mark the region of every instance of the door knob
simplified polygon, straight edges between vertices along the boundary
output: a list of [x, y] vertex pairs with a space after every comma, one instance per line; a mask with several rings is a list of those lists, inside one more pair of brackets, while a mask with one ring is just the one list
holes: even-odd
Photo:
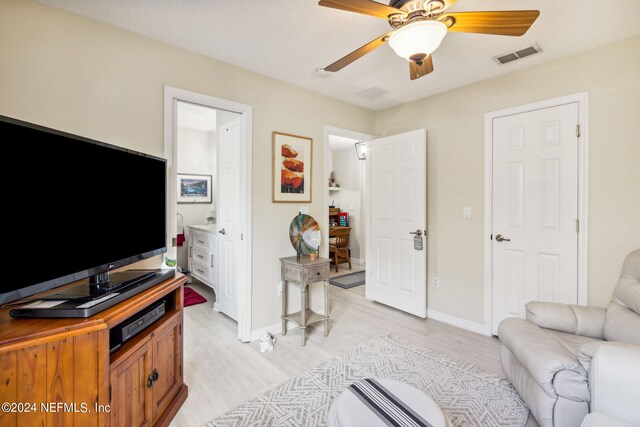
[[506, 242], [510, 242], [511, 240], [502, 236], [501, 234], [497, 234], [495, 237], [495, 239], [497, 242], [501, 242], [505, 241]]
[[218, 231], [218, 232], [223, 235], [227, 234], [226, 233], [225, 229], [224, 228]]
[[410, 232], [409, 234], [417, 235], [418, 236], [422, 236], [423, 232], [422, 234], [422, 230], [418, 229], [416, 232]]

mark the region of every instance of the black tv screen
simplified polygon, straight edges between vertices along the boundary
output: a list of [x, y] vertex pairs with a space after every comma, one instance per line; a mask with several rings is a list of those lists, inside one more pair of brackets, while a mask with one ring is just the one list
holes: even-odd
[[[0, 132], [4, 153], [5, 217], [11, 218], [5, 225], [5, 249], [11, 256], [5, 264], [9, 270], [0, 284], [0, 305], [166, 252], [166, 163], [163, 159], [5, 117], [0, 116]], [[6, 165], [13, 165], [10, 172]]]

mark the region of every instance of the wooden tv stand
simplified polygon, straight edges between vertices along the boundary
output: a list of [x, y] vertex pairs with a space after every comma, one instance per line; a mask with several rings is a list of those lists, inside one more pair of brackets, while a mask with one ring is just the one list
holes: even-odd
[[[33, 426], [168, 426], [188, 395], [188, 387], [183, 381], [183, 285], [187, 279], [182, 275], [178, 275], [89, 318], [83, 319], [60, 318], [36, 319], [11, 319], [8, 309], [0, 310], [0, 404], [7, 402], [0, 412], [0, 427]], [[161, 318], [110, 355], [110, 329], [165, 297], [167, 302], [166, 312]]]

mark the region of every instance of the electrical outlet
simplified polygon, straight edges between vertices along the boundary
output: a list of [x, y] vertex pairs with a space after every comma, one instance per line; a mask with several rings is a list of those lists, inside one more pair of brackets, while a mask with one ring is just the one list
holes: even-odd
[[470, 219], [471, 217], [471, 208], [469, 207], [464, 207], [463, 210], [463, 218], [466, 219]]
[[439, 278], [437, 277], [433, 277], [432, 280], [432, 286], [435, 288], [439, 288]]
[[277, 286], [277, 296], [282, 296], [283, 287], [283, 283], [281, 282], [279, 282]]

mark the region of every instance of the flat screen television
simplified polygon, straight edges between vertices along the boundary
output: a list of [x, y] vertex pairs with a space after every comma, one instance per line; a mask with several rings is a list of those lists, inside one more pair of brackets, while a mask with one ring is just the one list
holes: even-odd
[[[166, 252], [166, 163], [164, 159], [6, 117], [0, 115], [0, 134], [3, 140], [5, 212], [5, 253], [13, 254], [5, 260], [5, 274], [0, 283], [0, 304], [4, 304], [86, 278], [90, 278], [89, 297], [109, 292], [116, 286], [140, 276], [140, 274], [124, 275], [120, 282], [114, 280], [110, 271]], [[8, 164], [21, 166], [7, 169]]]

